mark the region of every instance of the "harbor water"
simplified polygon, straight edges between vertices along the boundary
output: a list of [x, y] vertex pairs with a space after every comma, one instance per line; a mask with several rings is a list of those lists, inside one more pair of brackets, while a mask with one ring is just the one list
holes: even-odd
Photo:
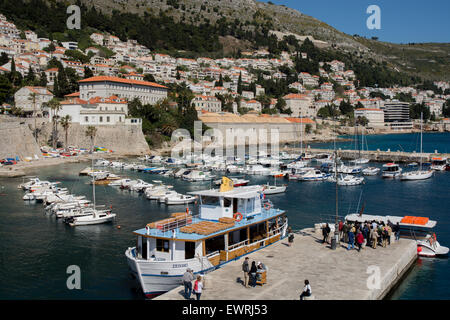
[[[393, 152], [399, 151], [406, 152], [420, 151], [420, 133], [408, 134], [403, 134], [402, 133], [385, 135], [381, 134], [364, 136], [347, 135], [339, 137], [346, 139], [343, 141], [336, 141], [336, 148], [340, 148], [343, 150], [361, 150], [359, 149], [376, 151], [378, 148], [381, 151], [386, 151], [389, 149]], [[450, 153], [450, 135], [449, 131], [444, 133], [423, 133], [423, 152], [428, 153], [434, 153], [436, 150], [440, 153]], [[333, 149], [334, 142], [328, 142], [326, 143], [307, 143], [312, 148]]]
[[[141, 195], [109, 186], [95, 186], [97, 203], [111, 208], [117, 215], [115, 223], [90, 226], [70, 227], [46, 213], [42, 204], [28, 203], [22, 200], [23, 191], [16, 188], [24, 178], [0, 178], [0, 299], [144, 299], [137, 284], [130, 276], [124, 253], [127, 247], [135, 246], [135, 237], [131, 231], [144, 227], [147, 223], [167, 217], [173, 212], [185, 211], [186, 206], [169, 206], [148, 200]], [[425, 216], [438, 221], [436, 232], [438, 241], [446, 246], [450, 246], [450, 200], [448, 193], [450, 186], [450, 172], [437, 172], [430, 180], [418, 181], [384, 180], [379, 176], [367, 177], [364, 185], [339, 187], [339, 216], [361, 210], [362, 205], [366, 214]], [[277, 184], [285, 183], [289, 186], [286, 193], [267, 197], [278, 207], [287, 211], [290, 225], [295, 229], [310, 227], [335, 215], [335, 184], [328, 182], [300, 182], [277, 179]], [[420, 258], [399, 286], [391, 295], [390, 299], [450, 299], [450, 280], [447, 275], [450, 265], [448, 259], [426, 259]], [[89, 183], [89, 177], [79, 177], [78, 172], [91, 164], [87, 162], [46, 167], [32, 170], [28, 173], [44, 180], [58, 181], [72, 193], [92, 199], [92, 187]], [[140, 178], [146, 181], [161, 180], [165, 183], [173, 185], [175, 190], [182, 193], [210, 188], [210, 182], [189, 182], [167, 177], [132, 171], [108, 169], [114, 173], [132, 178]], [[68, 278], [67, 267], [77, 265], [81, 272], [81, 290], [69, 290], [66, 284]], [[436, 135], [439, 147], [429, 146], [428, 133], [424, 137], [424, 148], [450, 151], [449, 134]], [[369, 148], [382, 149], [401, 135], [390, 135], [375, 143], [368, 137]], [[248, 176], [252, 184], [273, 183], [273, 178], [257, 176]], [[383, 248], [377, 248], [381, 259], [383, 259]], [[409, 135], [409, 140], [413, 140], [415, 135]], [[189, 205], [195, 212], [197, 206]]]

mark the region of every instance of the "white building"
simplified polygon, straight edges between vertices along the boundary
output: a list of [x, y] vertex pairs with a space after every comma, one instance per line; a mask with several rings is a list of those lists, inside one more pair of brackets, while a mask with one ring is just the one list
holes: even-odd
[[283, 98], [286, 102], [286, 108], [290, 108], [292, 112], [291, 117], [315, 117], [317, 112], [315, 105], [312, 103], [312, 99], [306, 95], [302, 94], [292, 94], [285, 95]]
[[367, 118], [369, 122], [368, 125], [372, 127], [380, 127], [384, 126], [384, 111], [380, 109], [374, 108], [359, 108], [354, 111], [354, 116], [356, 120], [359, 117], [363, 117]]
[[[26, 113], [33, 113], [36, 109], [36, 115], [42, 116], [45, 110], [43, 108], [43, 104], [49, 101], [53, 98], [53, 94], [48, 90], [44, 87], [35, 87], [27, 86], [20, 89], [16, 92], [14, 96], [15, 104], [16, 108], [20, 108]], [[30, 94], [36, 94], [34, 104]]]
[[198, 95], [191, 101], [194, 105], [197, 112], [201, 113], [202, 109], [203, 111], [214, 112], [221, 112], [221, 101], [217, 98], [214, 96]]
[[168, 89], [167, 87], [156, 83], [108, 76], [98, 76], [89, 78], [79, 81], [80, 93], [80, 99], [87, 100], [93, 97], [100, 97], [107, 98], [113, 96], [117, 96], [120, 98], [130, 101], [137, 97], [143, 104], [154, 104], [166, 98]]
[[67, 115], [71, 115], [71, 122], [78, 123], [82, 125], [111, 125], [131, 123], [141, 124], [141, 119], [133, 119], [134, 122], [125, 118], [128, 114], [128, 105], [127, 101], [116, 96], [112, 96], [108, 98], [95, 97], [88, 100], [84, 100], [77, 98], [68, 99], [61, 102], [61, 109], [58, 113], [59, 118]]

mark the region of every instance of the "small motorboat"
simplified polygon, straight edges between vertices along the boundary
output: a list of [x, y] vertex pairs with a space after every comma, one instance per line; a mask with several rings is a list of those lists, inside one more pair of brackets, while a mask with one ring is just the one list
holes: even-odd
[[116, 215], [109, 210], [97, 210], [95, 208], [93, 214], [83, 216], [75, 217], [68, 219], [66, 223], [73, 227], [74, 226], [93, 225], [97, 224], [101, 224], [111, 222], [115, 219]]
[[400, 177], [400, 176], [402, 172], [402, 168], [398, 167], [400, 166], [394, 163], [388, 163], [383, 165], [382, 177], [385, 178], [395, 178]]
[[266, 184], [268, 185], [263, 185], [263, 194], [268, 195], [283, 193], [286, 191], [287, 185], [285, 184], [280, 186], [272, 185]]
[[442, 157], [434, 157], [432, 158], [431, 159], [431, 169], [437, 171], [445, 171], [446, 169], [447, 163], [447, 159]]
[[374, 167], [367, 167], [362, 170], [362, 174], [368, 176], [373, 176], [377, 175], [380, 171], [380, 168]]
[[168, 206], [169, 205], [186, 204], [195, 202], [197, 198], [195, 196], [179, 194], [174, 194], [176, 195], [168, 196], [165, 198], [165, 202]]
[[362, 184], [364, 181], [364, 177], [349, 175], [340, 175], [340, 176], [337, 181], [337, 184], [340, 186], [352, 186]]
[[303, 181], [323, 181], [330, 177], [332, 175], [328, 173], [325, 173], [317, 169], [313, 169], [308, 171], [302, 175], [300, 176], [298, 180]]

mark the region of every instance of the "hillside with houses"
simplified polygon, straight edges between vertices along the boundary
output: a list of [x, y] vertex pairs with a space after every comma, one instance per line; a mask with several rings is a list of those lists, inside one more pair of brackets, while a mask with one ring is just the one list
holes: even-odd
[[[390, 70], [375, 61], [364, 63], [338, 51], [331, 50], [328, 42], [309, 36], [302, 37], [277, 33], [276, 54], [270, 46], [240, 51], [238, 55], [217, 57], [201, 56], [190, 58], [169, 54], [163, 50], [154, 50], [133, 39], [121, 39], [117, 35], [99, 31], [90, 33], [88, 41], [62, 41], [41, 37], [33, 30], [22, 30], [1, 13], [0, 18], [0, 95], [1, 113], [10, 117], [39, 118], [53, 124], [65, 117], [82, 126], [111, 126], [121, 124], [141, 128], [149, 144], [156, 147], [169, 140], [171, 133], [178, 127], [192, 130], [194, 120], [200, 119], [209, 127], [221, 127], [222, 119], [232, 119], [237, 127], [251, 118], [271, 128], [271, 123], [289, 123], [286, 140], [296, 140], [298, 130], [304, 130], [320, 136], [323, 120], [337, 119], [342, 127], [360, 125], [379, 131], [411, 130], [422, 112], [425, 120], [438, 124], [446, 124], [450, 115], [450, 83], [445, 81], [428, 81]], [[303, 119], [309, 126], [298, 126], [298, 119]]]

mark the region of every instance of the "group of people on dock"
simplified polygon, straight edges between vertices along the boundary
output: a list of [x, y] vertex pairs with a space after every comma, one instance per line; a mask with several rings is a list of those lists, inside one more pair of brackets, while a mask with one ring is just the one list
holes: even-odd
[[[376, 249], [377, 245], [384, 247], [391, 244], [391, 237], [393, 233], [395, 236], [395, 241], [399, 240], [400, 234], [400, 228], [399, 223], [395, 224], [389, 221], [386, 224], [382, 221], [365, 221], [364, 223], [347, 221], [345, 222], [340, 221], [338, 225], [339, 236], [339, 240], [347, 244], [347, 250], [355, 249], [355, 243], [358, 251], [367, 246]], [[323, 243], [328, 243], [331, 235], [331, 230], [328, 224], [322, 227]]]
[[194, 279], [193, 269], [188, 268], [184, 274], [182, 280], [183, 280], [185, 299], [190, 300], [192, 293], [192, 292], [196, 295], [196, 299], [199, 300], [202, 293], [204, 284], [203, 285], [202, 276], [198, 275], [194, 283], [194, 287], [192, 289], [192, 282]]
[[251, 266], [249, 264], [249, 258], [247, 257], [246, 256], [242, 265], [242, 269], [244, 277], [244, 286], [247, 288], [251, 287], [255, 287], [258, 281], [262, 282], [263, 273], [267, 273], [267, 267], [261, 262], [256, 263], [255, 261], [252, 261]]

